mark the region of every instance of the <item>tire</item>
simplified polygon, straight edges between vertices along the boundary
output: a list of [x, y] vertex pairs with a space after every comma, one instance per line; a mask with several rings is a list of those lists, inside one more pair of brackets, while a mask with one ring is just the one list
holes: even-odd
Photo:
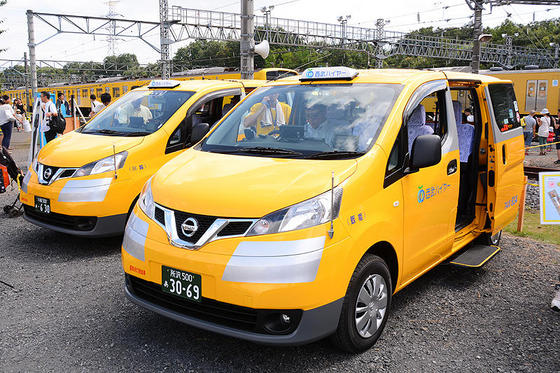
[[[344, 300], [337, 329], [331, 337], [332, 342], [339, 348], [347, 352], [356, 353], [365, 351], [373, 346], [381, 334], [387, 321], [392, 299], [392, 288], [390, 272], [386, 264], [380, 257], [367, 253], [358, 264], [351, 278]], [[373, 289], [376, 295], [372, 298], [367, 289]]]
[[478, 242], [482, 244], [498, 246], [500, 242], [502, 234], [502, 230], [501, 230], [492, 236], [491, 233], [484, 233], [479, 237]]

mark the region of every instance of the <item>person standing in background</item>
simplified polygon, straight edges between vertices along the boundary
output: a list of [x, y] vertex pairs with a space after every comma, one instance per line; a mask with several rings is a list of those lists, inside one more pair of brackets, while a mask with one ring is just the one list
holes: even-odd
[[544, 115], [538, 119], [538, 125], [539, 125], [537, 133], [539, 138], [540, 151], [539, 155], [546, 155], [546, 147], [547, 141], [549, 134], [549, 128], [551, 124], [551, 120], [548, 109], [546, 107], [540, 112]]
[[56, 107], [54, 103], [50, 99], [50, 93], [43, 91], [40, 96], [41, 103], [40, 104], [39, 120], [41, 125], [40, 130], [44, 134], [47, 143], [53, 140], [57, 136], [56, 131], [49, 126], [49, 122], [52, 117], [58, 115]]
[[0, 107], [0, 127], [4, 136], [2, 140], [2, 146], [10, 150], [11, 150], [10, 146], [11, 136], [15, 120], [20, 121], [16, 117], [8, 95], [5, 95], [1, 97], [3, 103]]
[[[531, 145], [532, 140], [536, 123], [535, 114], [536, 112], [532, 109], [529, 114], [523, 118], [524, 122], [525, 122], [525, 126], [523, 130], [525, 145], [526, 148], [530, 147]], [[526, 149], [525, 153], [527, 156], [528, 152], [528, 149]]]
[[91, 104], [91, 111], [89, 117], [90, 119], [94, 117], [97, 113], [102, 110], [103, 106], [103, 105], [101, 102], [97, 101], [97, 98], [95, 94], [91, 94], [90, 96]]
[[[57, 95], [56, 107], [57, 111], [60, 111], [64, 117], [70, 113], [69, 103], [66, 101], [65, 96], [63, 92], [59, 92]], [[64, 110], [61, 109], [64, 108]]]
[[[555, 136], [554, 140], [556, 143], [555, 145], [557, 153], [557, 160], [553, 163], [556, 164], [560, 164], [560, 118], [558, 118], [555, 123], [554, 126], [554, 132]], [[560, 114], [560, 110], [559, 108], [559, 112]]]
[[104, 93], [100, 95], [101, 103], [101, 107], [99, 111], [103, 110], [104, 108], [108, 106], [111, 101], [111, 95], [108, 93]]

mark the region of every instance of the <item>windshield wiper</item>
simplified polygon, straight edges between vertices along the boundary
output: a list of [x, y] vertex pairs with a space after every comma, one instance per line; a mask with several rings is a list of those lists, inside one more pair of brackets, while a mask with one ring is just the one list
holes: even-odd
[[134, 132], [123, 132], [122, 134], [125, 136], [143, 136], [151, 134], [151, 132], [143, 131], [138, 131]]
[[304, 158], [315, 159], [333, 159], [346, 158], [360, 156], [366, 153], [362, 152], [348, 151], [329, 151], [327, 152], [319, 152], [304, 156], [306, 157]]
[[232, 150], [219, 151], [227, 154], [234, 153], [243, 153], [264, 154], [276, 154], [289, 155], [302, 156], [303, 153], [291, 150], [271, 147], [243, 147], [239, 148], [236, 148]]
[[87, 131], [82, 131], [82, 133], [89, 134], [106, 134], [111, 135], [120, 134], [120, 132], [118, 131], [107, 129], [97, 129], [99, 130]]

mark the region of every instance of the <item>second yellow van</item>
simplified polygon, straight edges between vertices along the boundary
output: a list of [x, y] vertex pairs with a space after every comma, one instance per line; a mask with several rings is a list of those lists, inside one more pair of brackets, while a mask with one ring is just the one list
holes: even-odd
[[42, 149], [26, 174], [21, 188], [20, 199], [24, 206], [24, 218], [31, 223], [57, 231], [81, 236], [96, 237], [122, 234], [129, 214], [137, 199], [143, 185], [161, 166], [184, 151], [199, 140], [205, 132], [193, 133], [192, 128], [204, 123], [204, 128], [209, 129], [244, 95], [246, 90], [251, 90], [264, 82], [200, 80], [181, 82], [172, 80], [162, 81], [155, 80], [145, 87], [135, 89], [111, 104], [84, 126], [49, 143]]

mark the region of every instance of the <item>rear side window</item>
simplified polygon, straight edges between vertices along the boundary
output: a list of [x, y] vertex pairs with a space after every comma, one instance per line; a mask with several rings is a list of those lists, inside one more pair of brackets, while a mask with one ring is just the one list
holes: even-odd
[[491, 84], [489, 86], [490, 98], [492, 103], [492, 107], [498, 128], [499, 128], [500, 132], [505, 132], [520, 127], [520, 116], [518, 110], [518, 105], [515, 96], [514, 90], [512, 84]]

